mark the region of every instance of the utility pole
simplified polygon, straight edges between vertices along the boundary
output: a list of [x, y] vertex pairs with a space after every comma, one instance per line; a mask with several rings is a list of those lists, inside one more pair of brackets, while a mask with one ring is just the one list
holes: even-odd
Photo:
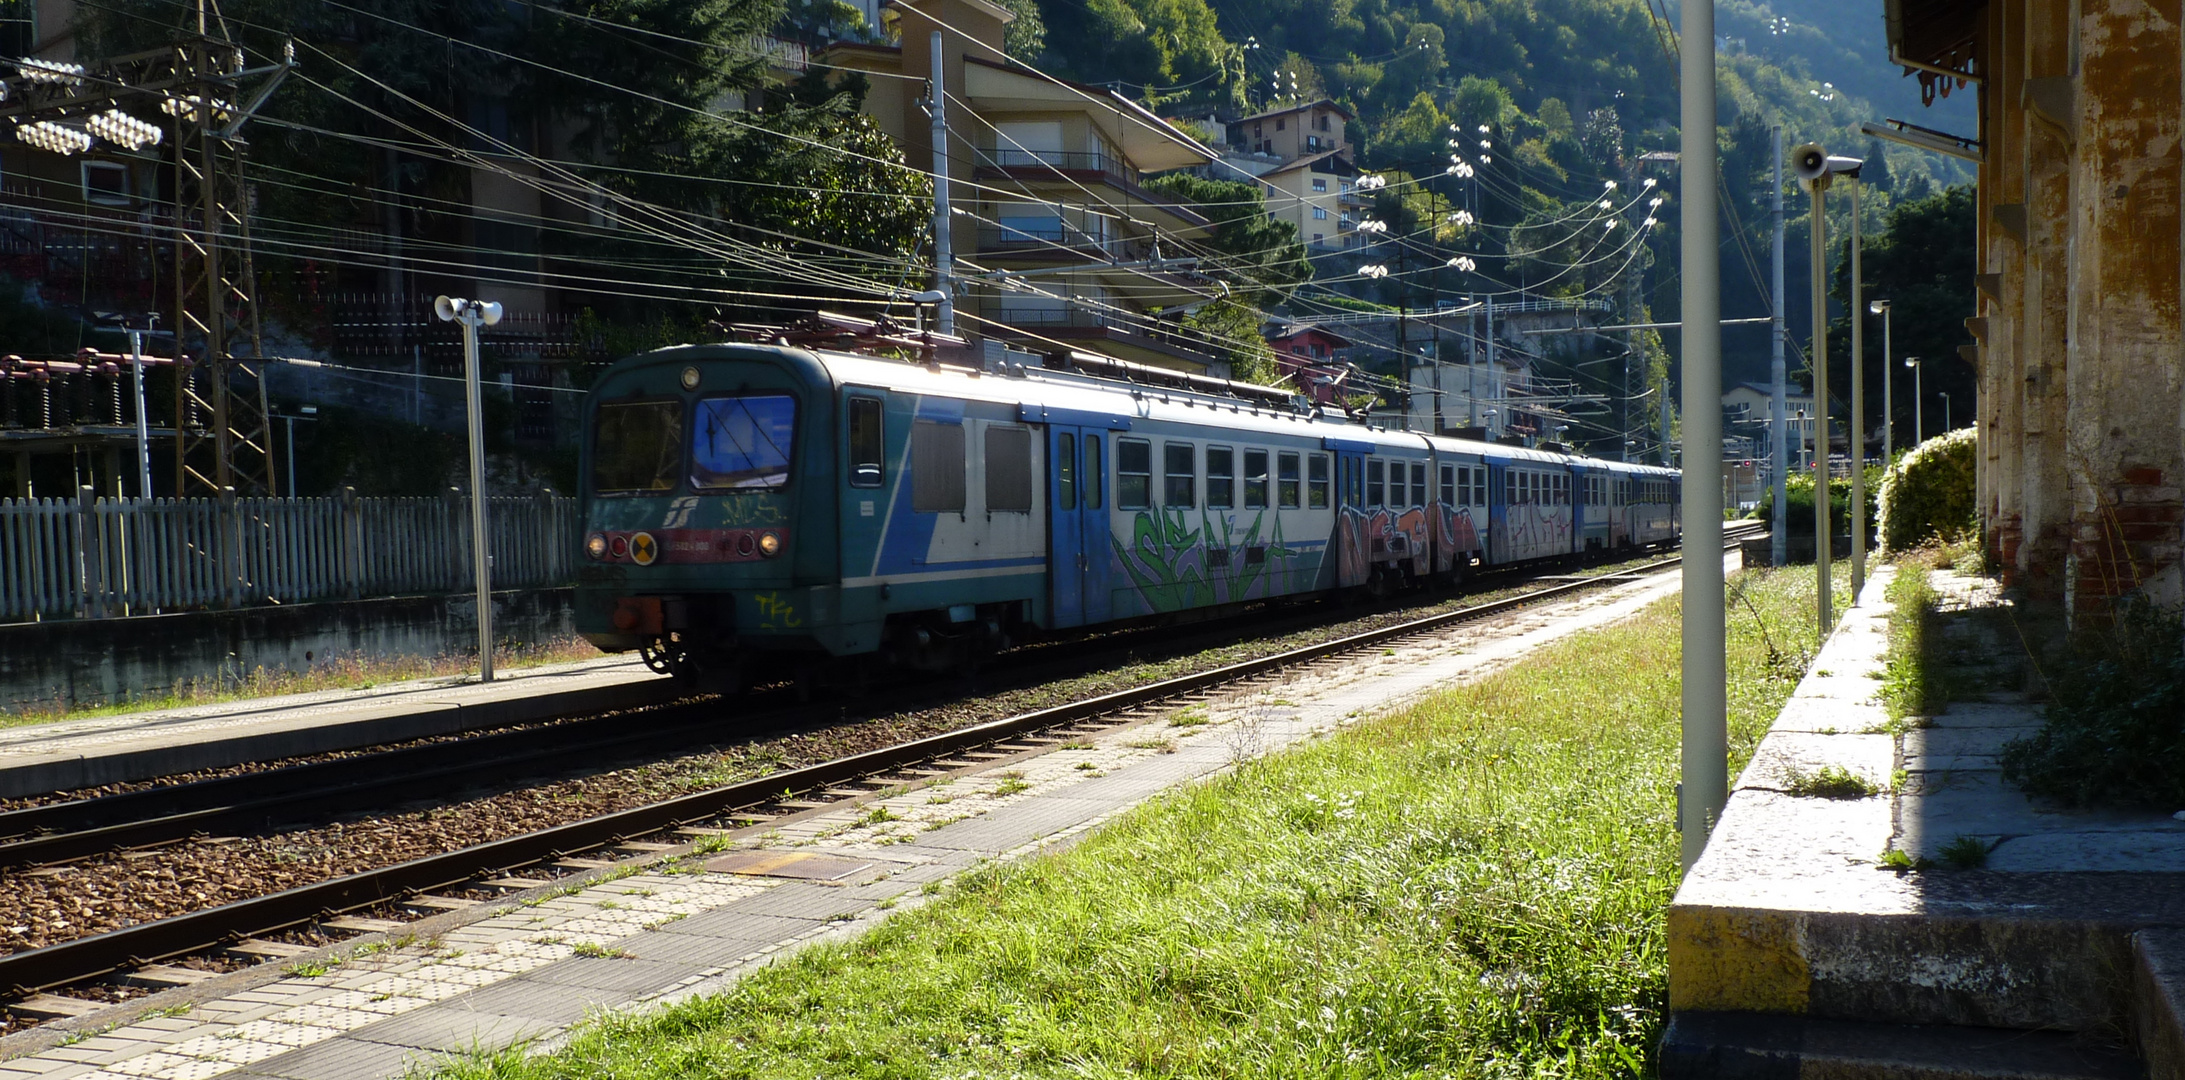
[[[1677, 811], [1683, 867], [1688, 870], [1698, 861], [1727, 800], [1725, 596], [1721, 557], [1722, 517], [1720, 263], [1716, 191], [1718, 171], [1714, 0], [1685, 0], [1680, 13], [1680, 65], [1681, 306], [1686, 438], [1681, 503], [1686, 557], [1682, 567], [1681, 768]], [[1665, 449], [1669, 413], [1665, 382], [1663, 404]]]
[[479, 327], [497, 324], [503, 315], [502, 304], [442, 296], [435, 298], [434, 313], [443, 321], [457, 321], [463, 327], [465, 359], [465, 385], [471, 484], [471, 523], [473, 564], [481, 682], [494, 680], [491, 587], [490, 580], [491, 560], [486, 509], [478, 335]]
[[[1491, 393], [1497, 377], [1496, 360], [1496, 342], [1494, 326], [1494, 296], [1490, 293], [1485, 301], [1486, 341], [1486, 371]], [[1488, 416], [1505, 415], [1505, 411], [1498, 406], [1496, 409], [1489, 410]], [[1494, 433], [1489, 431], [1490, 438], [1494, 437]]]
[[1471, 332], [1473, 324], [1469, 309], [1478, 305], [1474, 295], [1468, 294], [1466, 298], [1468, 312], [1467, 317], [1467, 369], [1468, 427], [1478, 428], [1480, 424], [1480, 415], [1478, 391], [1479, 362], [1482, 350], [1481, 342]]
[[1788, 563], [1787, 488], [1789, 457], [1787, 422], [1787, 388], [1785, 294], [1785, 219], [1782, 164], [1783, 154], [1781, 125], [1772, 128], [1773, 173], [1772, 218], [1771, 423], [1773, 490], [1773, 507], [1771, 537], [1771, 565], [1779, 567]]
[[945, 118], [945, 65], [943, 61], [943, 32], [937, 29], [932, 32], [929, 41], [929, 79], [927, 107], [931, 123], [933, 198], [933, 223], [935, 262], [935, 288], [944, 295], [936, 306], [936, 330], [943, 334], [954, 334], [955, 326], [949, 174], [948, 130]]
[[256, 369], [234, 357], [261, 355], [240, 129], [268, 99], [294, 65], [292, 45], [278, 61], [253, 68], [206, 0], [197, 0], [182, 38], [173, 45], [87, 64], [23, 60], [24, 77], [0, 102], [0, 118], [11, 120], [18, 141], [35, 149], [72, 156], [106, 140], [133, 152], [168, 141], [170, 131], [128, 113], [127, 107], [157, 109], [169, 116], [173, 146], [173, 329], [176, 342], [176, 495], [273, 492], [275, 481], [263, 384]]
[[1850, 173], [1851, 246], [1848, 314], [1851, 321], [1851, 379], [1848, 429], [1851, 470], [1852, 596], [1854, 605], [1859, 602], [1865, 578], [1865, 485], [1863, 473], [1863, 322], [1865, 315], [1861, 292], [1862, 240], [1860, 213], [1860, 192], [1863, 185], [1856, 171]]

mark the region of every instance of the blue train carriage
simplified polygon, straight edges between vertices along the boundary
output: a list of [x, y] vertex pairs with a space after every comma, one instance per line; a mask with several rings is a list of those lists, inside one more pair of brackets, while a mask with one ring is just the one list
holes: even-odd
[[881, 653], [908, 667], [955, 667], [1002, 646], [1024, 628], [1062, 629], [1322, 591], [1335, 584], [1327, 543], [1335, 531], [1334, 455], [1324, 433], [1347, 428], [1296, 414], [1281, 391], [1238, 387], [1239, 398], [1035, 369], [1008, 374], [778, 346], [682, 346], [626, 361], [603, 375], [588, 404], [591, 438], [584, 450], [586, 553], [575, 600], [577, 629], [605, 651], [641, 650], [657, 670], [738, 678], [738, 666], [809, 673], [821, 658]]
[[1496, 565], [1560, 558], [1576, 553], [1573, 498], [1571, 458], [1561, 454], [1520, 447], [1496, 446], [1488, 454], [1491, 488], [1490, 524]]
[[1435, 498], [1431, 514], [1434, 537], [1434, 571], [1452, 585], [1493, 560], [1490, 548], [1490, 506], [1487, 456], [1494, 448], [1489, 444], [1438, 437], [1428, 437], [1434, 460]]
[[1629, 479], [1631, 495], [1627, 510], [1634, 545], [1638, 547], [1663, 547], [1675, 544], [1681, 536], [1681, 471], [1659, 466], [1636, 466]]

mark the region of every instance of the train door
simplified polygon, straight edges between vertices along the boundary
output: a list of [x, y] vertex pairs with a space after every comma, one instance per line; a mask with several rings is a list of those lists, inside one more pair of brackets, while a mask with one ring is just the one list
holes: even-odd
[[1049, 423], [1049, 562], [1051, 622], [1057, 628], [1106, 622], [1111, 611], [1109, 517], [1107, 509], [1105, 431]]

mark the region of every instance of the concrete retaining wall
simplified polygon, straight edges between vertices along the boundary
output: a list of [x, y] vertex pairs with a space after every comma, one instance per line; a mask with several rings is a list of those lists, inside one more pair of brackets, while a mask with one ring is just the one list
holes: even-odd
[[[0, 712], [87, 706], [165, 692], [194, 680], [238, 680], [257, 670], [303, 672], [315, 665], [347, 657], [474, 655], [477, 630], [472, 598], [463, 594], [183, 613], [123, 619], [55, 621], [0, 625]], [[570, 588], [501, 591], [495, 595], [495, 638], [504, 645], [546, 641], [572, 634]]]

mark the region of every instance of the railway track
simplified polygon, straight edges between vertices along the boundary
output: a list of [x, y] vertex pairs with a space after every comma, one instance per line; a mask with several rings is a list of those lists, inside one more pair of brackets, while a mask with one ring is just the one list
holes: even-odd
[[[443, 909], [475, 901], [436, 895], [451, 890], [500, 895], [550, 883], [553, 878], [605, 865], [601, 853], [622, 858], [666, 847], [651, 836], [683, 841], [920, 779], [903, 771], [923, 765], [967, 766], [1069, 737], [1067, 729], [1294, 667], [1661, 571], [1682, 561], [1670, 558], [1608, 574], [1560, 582], [1525, 593], [1105, 695], [1063, 704], [536, 831], [74, 940], [0, 956], [0, 996], [18, 1016], [53, 1017], [89, 1011], [96, 1003], [43, 992], [123, 973], [140, 982], [186, 982], [197, 977], [159, 962], [225, 947], [266, 959], [300, 951], [259, 937], [306, 924], [361, 933], [385, 928], [384, 921], [343, 916], [404, 903], [418, 910]], [[438, 794], [476, 764], [433, 764], [430, 755], [392, 756], [445, 748], [431, 745], [203, 782], [221, 784], [217, 805], [191, 805], [190, 784], [92, 800], [99, 808], [63, 803], [0, 815], [0, 866], [25, 866], [257, 823], [284, 807], [374, 805], [411, 793]], [[636, 738], [582, 728], [556, 745], [524, 747], [517, 731], [465, 741], [464, 747], [509, 747], [516, 767], [540, 772], [654, 739], [665, 746], [691, 739], [689, 730], [653, 731]], [[60, 823], [79, 827], [41, 834]]]

